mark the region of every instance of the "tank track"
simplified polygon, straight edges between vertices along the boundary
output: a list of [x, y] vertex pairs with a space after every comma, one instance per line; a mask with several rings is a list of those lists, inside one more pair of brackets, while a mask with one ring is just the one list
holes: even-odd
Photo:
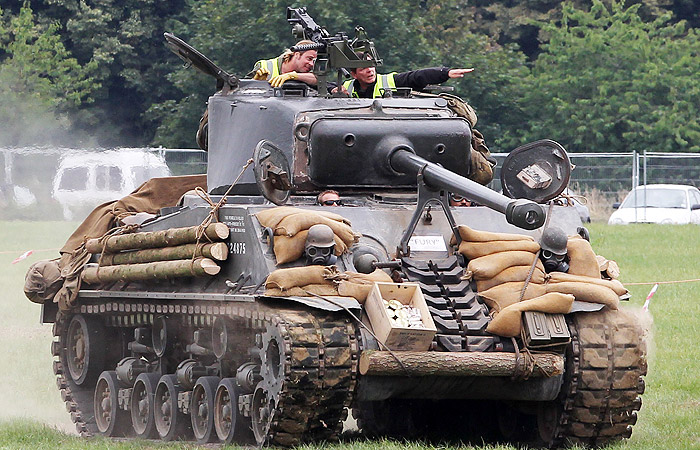
[[604, 310], [593, 313], [579, 313], [567, 316], [573, 340], [567, 350], [565, 379], [559, 398], [542, 409], [538, 415], [541, 443], [554, 448], [576, 444], [588, 447], [599, 447], [630, 436], [642, 403], [640, 395], [646, 389], [642, 377], [647, 374], [646, 351], [640, 327], [633, 318], [623, 311]]
[[94, 416], [92, 401], [94, 387], [84, 387], [76, 385], [66, 373], [66, 357], [64, 336], [67, 329], [70, 316], [59, 312], [53, 325], [53, 341], [51, 347], [51, 352], [54, 358], [53, 365], [53, 370], [61, 397], [64, 402], [79, 435], [83, 437], [92, 437], [97, 431]]
[[[341, 315], [317, 310], [272, 310], [257, 304], [198, 305], [170, 302], [161, 305], [149, 302], [120, 301], [78, 307], [74, 312], [103, 318], [110, 327], [130, 327], [150, 325], [158, 313], [179, 314], [185, 320], [201, 324], [211, 324], [216, 317], [243, 318], [250, 327], [260, 332], [268, 328], [277, 329], [282, 342], [281, 352], [284, 356], [284, 377], [281, 383], [277, 407], [272, 418], [266, 443], [272, 445], [290, 446], [309, 441], [336, 439], [342, 430], [342, 422], [352, 401], [357, 375], [359, 351], [354, 324]], [[94, 383], [84, 386], [77, 386], [68, 374], [66, 356], [66, 331], [72, 315], [59, 312], [53, 327], [54, 340], [51, 349], [54, 359], [53, 368], [59, 390], [79, 434], [88, 437], [98, 433], [93, 410]], [[113, 366], [102, 370], [114, 370]]]
[[403, 257], [402, 264], [403, 270], [409, 281], [419, 283], [438, 331], [435, 340], [436, 347], [441, 350], [454, 352], [469, 351], [491, 351], [504, 349], [499, 338], [485, 332], [490, 320], [487, 307], [478, 301], [477, 297], [468, 280], [463, 280], [464, 270], [455, 255], [442, 260], [432, 261], [422, 261]]

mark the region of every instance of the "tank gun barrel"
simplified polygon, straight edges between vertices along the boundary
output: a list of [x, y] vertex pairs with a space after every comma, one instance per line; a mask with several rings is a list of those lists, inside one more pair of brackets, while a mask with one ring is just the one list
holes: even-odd
[[397, 143], [386, 149], [390, 168], [396, 172], [422, 174], [424, 182], [428, 187], [436, 189], [445, 189], [449, 191], [466, 197], [505, 215], [507, 222], [524, 229], [535, 229], [541, 227], [544, 223], [546, 216], [544, 208], [540, 205], [529, 200], [509, 198], [475, 182], [428, 161], [414, 153], [412, 148], [406, 143]]

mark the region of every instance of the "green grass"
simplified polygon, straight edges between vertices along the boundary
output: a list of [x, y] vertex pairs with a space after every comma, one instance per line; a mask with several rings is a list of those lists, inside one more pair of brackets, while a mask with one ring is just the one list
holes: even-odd
[[[9, 263], [27, 249], [59, 249], [77, 224], [61, 222], [0, 222], [0, 283], [3, 295], [0, 301], [0, 357], [3, 364], [0, 386], [0, 448], [94, 448], [98, 449], [165, 448], [197, 448], [187, 444], [158, 444], [151, 442], [122, 442], [100, 439], [83, 440], [74, 436], [72, 424], [58, 393], [52, 373], [50, 352], [51, 326], [39, 324], [40, 307], [27, 301], [22, 291], [25, 273], [32, 262], [57, 256], [57, 251], [36, 253], [18, 264]], [[631, 439], [610, 447], [616, 449], [700, 449], [700, 290], [700, 282], [661, 284], [651, 304], [651, 337], [650, 362], [642, 408]], [[622, 269], [621, 279], [631, 291], [632, 299], [626, 307], [640, 309], [651, 286], [632, 283], [700, 278], [700, 226], [631, 225], [614, 227], [595, 223], [590, 226], [593, 245], [598, 254], [617, 261]], [[442, 448], [418, 443], [361, 440], [322, 446], [304, 446], [305, 449], [323, 448], [344, 450], [413, 449], [419, 450]], [[515, 449], [508, 446], [484, 446], [479, 449]]]

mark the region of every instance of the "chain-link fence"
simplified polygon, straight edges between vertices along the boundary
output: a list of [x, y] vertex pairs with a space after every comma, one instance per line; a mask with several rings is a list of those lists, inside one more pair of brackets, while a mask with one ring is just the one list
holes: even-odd
[[[605, 220], [613, 212], [612, 203], [621, 201], [627, 193], [636, 186], [650, 184], [679, 184], [700, 186], [700, 154], [688, 153], [645, 152], [613, 153], [568, 153], [573, 167], [569, 184], [570, 191], [584, 196], [593, 220]], [[491, 187], [497, 190], [501, 189], [500, 168], [508, 154], [504, 153], [493, 154], [499, 162]]]
[[[700, 154], [644, 152], [624, 153], [570, 153], [569, 157], [574, 166], [569, 183], [572, 192], [586, 196], [593, 220], [605, 220], [612, 211], [612, 202], [621, 201], [625, 194], [638, 185], [664, 183], [700, 186]], [[53, 219], [62, 217], [61, 209], [55, 197], [68, 155], [79, 153], [89, 154], [107, 151], [102, 149], [23, 148], [0, 148], [0, 219]], [[172, 175], [181, 175], [206, 173], [207, 153], [201, 150], [183, 149], [115, 149], [111, 152], [129, 152], [140, 151], [157, 155]], [[508, 154], [496, 153], [498, 164], [491, 187], [497, 191], [501, 189], [500, 168]]]

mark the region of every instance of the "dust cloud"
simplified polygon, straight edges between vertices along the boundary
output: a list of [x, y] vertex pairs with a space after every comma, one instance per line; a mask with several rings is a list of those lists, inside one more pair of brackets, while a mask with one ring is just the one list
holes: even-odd
[[643, 310], [643, 308], [638, 306], [631, 306], [622, 309], [625, 313], [634, 318], [639, 325], [642, 331], [642, 340], [646, 346], [646, 352], [647, 360], [649, 364], [652, 362], [655, 352], [655, 346], [653, 332], [653, 325], [654, 323], [652, 314], [648, 311]]

